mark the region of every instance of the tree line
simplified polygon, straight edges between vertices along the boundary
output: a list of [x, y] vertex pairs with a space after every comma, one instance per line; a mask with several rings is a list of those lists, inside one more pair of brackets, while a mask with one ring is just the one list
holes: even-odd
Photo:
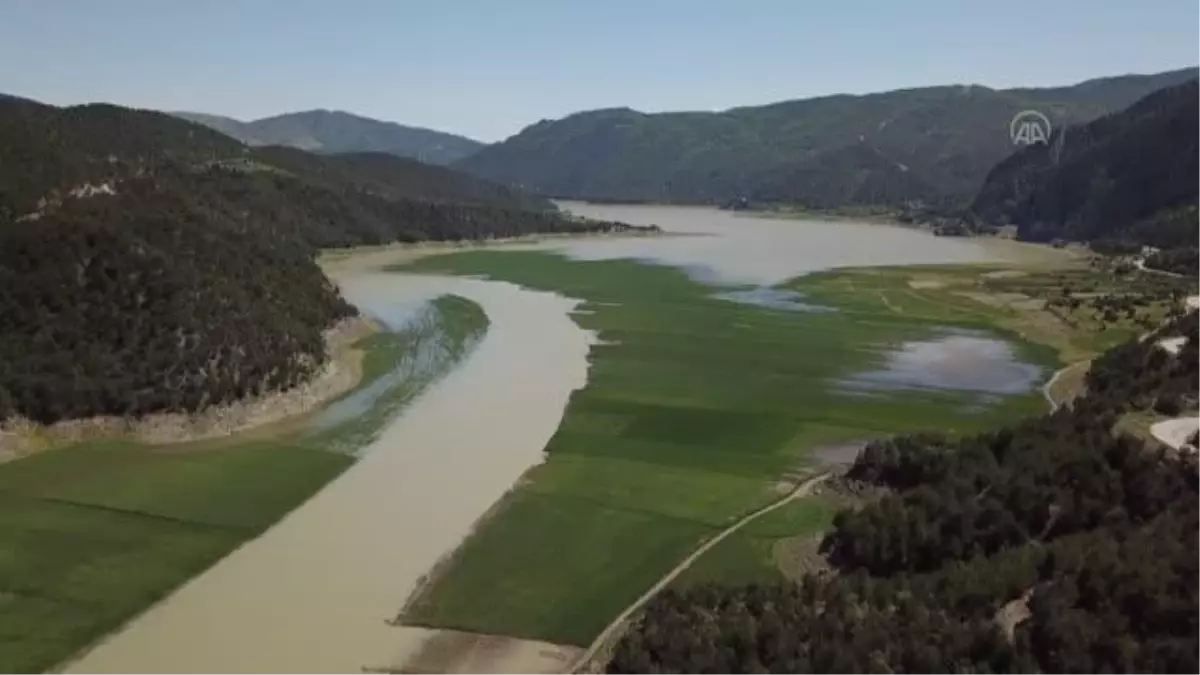
[[1195, 245], [1198, 172], [1197, 80], [1153, 92], [1126, 109], [1091, 122], [1059, 130], [1049, 142], [1024, 148], [993, 167], [970, 207], [968, 219], [983, 225], [1016, 224], [1020, 238], [1035, 241], [1070, 240], [1075, 241], [1114, 240], [1165, 248]]
[[[991, 432], [958, 439], [934, 433], [908, 435], [868, 443], [843, 480], [885, 488], [882, 498], [839, 512], [820, 547], [836, 572], [809, 576], [798, 584], [700, 587], [664, 593], [654, 599], [618, 644], [607, 669], [614, 672], [1195, 672], [1198, 667], [1198, 487], [1196, 458], [1115, 434], [1112, 427], [1123, 412], [1152, 408], [1169, 399], [1194, 407], [1197, 395], [1197, 325], [1194, 312], [1172, 322], [1149, 339], [1131, 341], [1098, 357], [1089, 374], [1087, 394], [1072, 406]], [[1178, 357], [1156, 346], [1157, 338], [1183, 334], [1189, 339]]]
[[379, 154], [325, 157], [285, 148], [250, 149], [216, 131], [164, 114], [103, 105], [58, 108], [12, 97], [0, 98], [0, 288], [0, 423], [17, 414], [43, 423], [95, 415], [133, 416], [162, 411], [193, 411], [267, 390], [286, 389], [309, 379], [326, 360], [321, 332], [339, 319], [356, 313], [314, 263], [316, 249], [433, 240], [465, 240], [543, 233], [627, 230], [628, 225], [571, 218], [541, 199], [447, 169]]
[[187, 411], [234, 400], [263, 390], [287, 388], [306, 380], [326, 359], [321, 332], [334, 321], [356, 313], [318, 269], [307, 244], [276, 238], [227, 203], [211, 202], [185, 192], [167, 192], [145, 183], [128, 182], [116, 196], [74, 200], [36, 220], [0, 224], [0, 421], [16, 413], [43, 422], [94, 415], [138, 415], [159, 411]]

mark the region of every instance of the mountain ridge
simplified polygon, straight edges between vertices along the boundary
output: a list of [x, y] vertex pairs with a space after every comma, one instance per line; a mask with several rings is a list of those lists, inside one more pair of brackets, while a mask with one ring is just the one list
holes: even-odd
[[[556, 120], [540, 120], [504, 141], [486, 147], [453, 165], [478, 175], [549, 196], [582, 199], [679, 202], [720, 204], [739, 196], [751, 196], [771, 180], [774, 170], [789, 166], [803, 174], [821, 170], [822, 154], [862, 143], [914, 173], [903, 181], [894, 181], [893, 170], [870, 159], [866, 170], [886, 172], [879, 178], [858, 176], [859, 168], [845, 162], [844, 173], [817, 181], [837, 186], [835, 192], [854, 194], [846, 186], [855, 183], [933, 185], [939, 197], [968, 201], [990, 168], [1013, 150], [1007, 127], [1013, 115], [1026, 108], [1042, 109], [1058, 126], [1093, 119], [1125, 106], [1151, 91], [1195, 76], [1195, 67], [1147, 75], [1126, 75], [1085, 81], [1064, 87], [995, 89], [979, 85], [942, 85], [863, 94], [838, 94], [718, 111], [646, 113], [619, 107], [577, 112]], [[777, 200], [824, 208], [831, 197], [798, 189], [771, 191]], [[927, 198], [920, 194], [890, 194], [893, 203]]]
[[483, 147], [481, 142], [456, 134], [372, 118], [340, 110], [313, 109], [281, 114], [245, 121], [219, 115], [186, 111], [173, 111], [168, 114], [210, 127], [253, 146], [282, 145], [325, 154], [356, 152], [382, 152], [434, 164], [446, 165], [463, 158]]
[[516, 236], [537, 232], [577, 232], [625, 229], [625, 225], [569, 218], [542, 199], [450, 169], [381, 153], [320, 155], [283, 147], [252, 148], [213, 129], [164, 113], [96, 104], [60, 108], [22, 99], [0, 97], [0, 284], [0, 425], [17, 416], [44, 423], [102, 415], [135, 417], [158, 412], [192, 412], [259, 393], [291, 388], [312, 378], [327, 360], [322, 331], [355, 312], [315, 263], [318, 248]]
[[[1168, 246], [1195, 245], [1195, 210], [1198, 179], [1197, 155], [1200, 84], [1194, 79], [1149, 93], [1126, 108], [1084, 124], [1062, 128], [1054, 133], [1048, 143], [1027, 147], [998, 163], [989, 173], [969, 209], [970, 217], [986, 225], [1016, 224], [1021, 238], [1035, 240], [1065, 239], [1083, 241], [1118, 239], [1132, 243]], [[1191, 206], [1191, 217], [1176, 218], [1171, 212]]]

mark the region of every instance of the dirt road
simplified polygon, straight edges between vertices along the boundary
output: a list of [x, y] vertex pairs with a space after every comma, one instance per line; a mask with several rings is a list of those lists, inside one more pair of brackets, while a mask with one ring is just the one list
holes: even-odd
[[730, 535], [754, 520], [781, 507], [794, 500], [809, 495], [816, 485], [828, 478], [832, 474], [824, 473], [806, 480], [785, 496], [745, 516], [706, 541], [677, 565], [668, 572], [655, 584], [617, 616], [601, 633], [578, 658], [570, 672], [578, 672], [588, 664], [602, 647], [609, 642], [631, 616], [641, 609], [648, 601], [665, 588], [698, 559]]

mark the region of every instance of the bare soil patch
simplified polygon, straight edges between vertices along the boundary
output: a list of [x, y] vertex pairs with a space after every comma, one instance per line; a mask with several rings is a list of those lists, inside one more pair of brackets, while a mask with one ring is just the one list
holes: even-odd
[[824, 445], [816, 448], [808, 455], [822, 467], [833, 468], [843, 468], [851, 465], [867, 442], [866, 440], [852, 442]]
[[[828, 530], [821, 530], [778, 539], [773, 543], [771, 556], [775, 566], [786, 580], [799, 583], [808, 574], [836, 574], [836, 570], [820, 552], [820, 545]], [[850, 486], [843, 478], [835, 478], [814, 486], [810, 494], [818, 496], [830, 503], [838, 510], [852, 508], [878, 497], [885, 491], [871, 485]]]
[[819, 545], [825, 533], [817, 533], [785, 538], [778, 541], [773, 546], [772, 557], [778, 569], [788, 581], [799, 582], [805, 575], [831, 571], [833, 569], [819, 552]]
[[944, 281], [932, 279], [913, 279], [908, 281], [908, 284], [911, 288], [919, 290], [927, 290], [944, 288], [947, 284]]
[[400, 665], [396, 672], [407, 673], [553, 673], [564, 672], [583, 650], [577, 647], [502, 636], [445, 630], [435, 631], [407, 661]]
[[991, 307], [1003, 307], [1007, 305], [997, 294], [984, 292], [967, 292], [957, 292], [956, 294], [969, 299]]
[[38, 425], [21, 418], [6, 420], [0, 427], [0, 463], [13, 460], [34, 452], [46, 444], [45, 439], [37, 437]]
[[1044, 394], [1052, 409], [1069, 403], [1082, 394], [1086, 386], [1086, 377], [1091, 361], [1081, 361], [1070, 365], [1058, 371], [1044, 387]]
[[1007, 603], [998, 610], [994, 619], [1001, 629], [1009, 643], [1013, 643], [1016, 626], [1033, 616], [1029, 604], [1033, 592], [1031, 588], [1018, 598]]
[[1046, 305], [1046, 301], [1041, 298], [1029, 298], [1022, 300], [1017, 300], [1010, 302], [1010, 306], [1017, 310], [1026, 311], [1038, 311], [1044, 309]]
[[1028, 272], [1019, 270], [998, 270], [996, 271], [987, 272], [980, 275], [984, 278], [993, 279], [1016, 278], [1028, 276]]
[[1187, 444], [1188, 439], [1200, 429], [1200, 418], [1193, 417], [1182, 417], [1158, 422], [1152, 425], [1150, 429], [1151, 434], [1161, 442], [1174, 450], [1183, 450]]
[[1179, 336], [1181, 337], [1168, 338], [1160, 340], [1158, 343], [1161, 348], [1173, 355], [1177, 355], [1181, 352], [1187, 341], [1187, 336]]

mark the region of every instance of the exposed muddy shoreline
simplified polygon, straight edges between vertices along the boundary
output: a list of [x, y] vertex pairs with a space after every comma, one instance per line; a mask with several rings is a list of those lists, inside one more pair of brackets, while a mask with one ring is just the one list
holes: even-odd
[[49, 425], [42, 425], [22, 419], [9, 419], [0, 426], [0, 461], [16, 458], [49, 445], [107, 438], [126, 438], [152, 444], [178, 444], [230, 436], [274, 424], [309, 413], [354, 388], [362, 378], [362, 354], [353, 344], [380, 329], [375, 323], [365, 316], [346, 318], [324, 331], [326, 362], [314, 377], [302, 384], [282, 391], [267, 392], [246, 399], [209, 407], [194, 413], [157, 413], [137, 418], [107, 416], [62, 421]]

